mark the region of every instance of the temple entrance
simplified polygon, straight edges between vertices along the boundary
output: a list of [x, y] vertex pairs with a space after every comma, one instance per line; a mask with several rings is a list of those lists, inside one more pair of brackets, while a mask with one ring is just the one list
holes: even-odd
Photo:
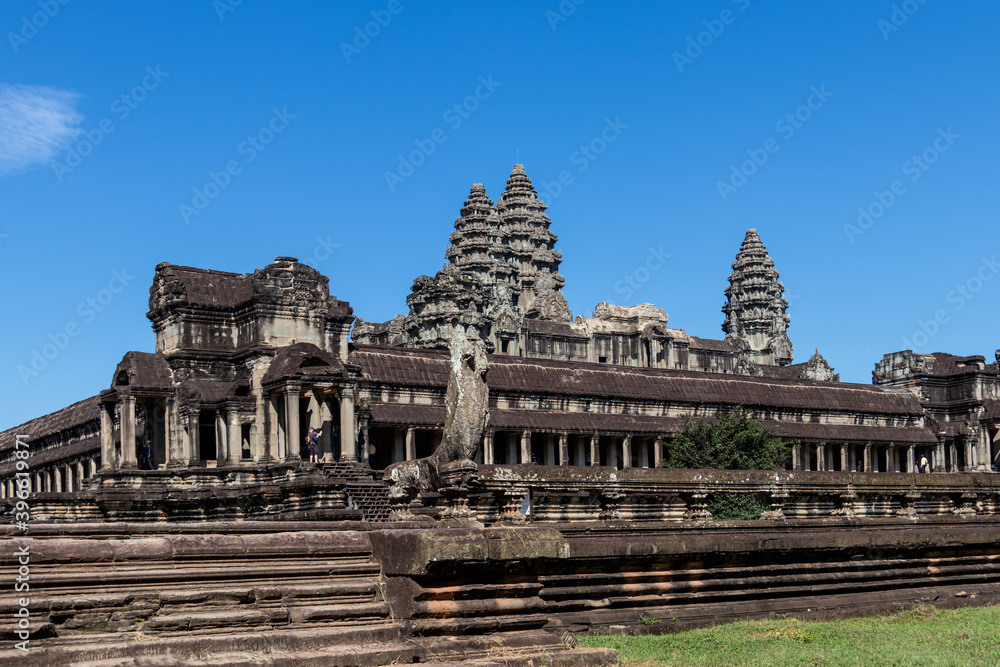
[[216, 429], [216, 420], [214, 411], [202, 410], [199, 416], [199, 460], [214, 460], [218, 458], [217, 450]]

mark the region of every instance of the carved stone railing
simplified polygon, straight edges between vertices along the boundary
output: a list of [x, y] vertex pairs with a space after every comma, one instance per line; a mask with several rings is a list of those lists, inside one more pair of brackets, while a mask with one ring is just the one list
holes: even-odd
[[[468, 501], [480, 520], [491, 524], [510, 512], [510, 497], [531, 494], [531, 520], [538, 522], [593, 521], [698, 521], [712, 518], [707, 508], [713, 493], [757, 494], [769, 508], [762, 518], [766, 520], [835, 518], [839, 519], [938, 516], [987, 516], [1000, 514], [1000, 476], [989, 474], [943, 474], [698, 470], [651, 468], [618, 470], [614, 468], [524, 465], [480, 465], [478, 483], [484, 491]], [[497, 504], [500, 497], [506, 498], [506, 511]]]

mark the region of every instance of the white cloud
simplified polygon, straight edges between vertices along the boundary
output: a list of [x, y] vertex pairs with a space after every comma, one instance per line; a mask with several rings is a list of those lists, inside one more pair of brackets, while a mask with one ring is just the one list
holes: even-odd
[[0, 178], [52, 161], [58, 151], [65, 148], [82, 131], [79, 126], [83, 119], [75, 108], [81, 97], [74, 93], [46, 87], [0, 84]]

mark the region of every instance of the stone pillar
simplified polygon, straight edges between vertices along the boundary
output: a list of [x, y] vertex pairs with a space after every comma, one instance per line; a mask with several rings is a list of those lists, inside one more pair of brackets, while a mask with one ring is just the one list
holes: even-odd
[[113, 421], [110, 413], [106, 405], [100, 404], [100, 431], [101, 453], [101, 466], [102, 470], [113, 470], [116, 466], [114, 446], [113, 427]]
[[661, 467], [662, 462], [663, 458], [663, 438], [657, 437], [654, 442], [654, 458], [653, 465], [657, 468]]
[[558, 437], [559, 465], [564, 466], [570, 465], [569, 464], [568, 434], [564, 432], [561, 432]]
[[886, 455], [887, 461], [886, 472], [898, 473], [898, 456], [897, 456], [894, 443], [890, 442], [886, 450]]
[[622, 442], [622, 459], [623, 457], [622, 465], [623, 469], [633, 467], [632, 462], [632, 437], [630, 433], [629, 435], [624, 436]]
[[415, 429], [411, 427], [406, 429], [405, 436], [405, 459], [407, 461], [416, 459]]
[[864, 451], [864, 472], [873, 472], [872, 464], [873, 463], [872, 456], [872, 443], [868, 442], [865, 446]]
[[238, 462], [242, 459], [242, 428], [239, 419], [238, 412], [234, 409], [230, 409], [227, 413], [227, 426], [228, 438], [227, 457], [224, 461], [220, 456], [219, 465], [221, 466], [234, 464]]
[[130, 469], [137, 468], [136, 447], [135, 399], [132, 395], [127, 395], [123, 398], [122, 411], [121, 441], [122, 461], [121, 468]]
[[840, 449], [841, 466], [841, 470], [844, 472], [850, 471], [853, 472], [853, 470], [850, 466], [848, 443], [842, 443]]
[[61, 471], [59, 467], [54, 467], [51, 472], [52, 483], [52, 491], [58, 493], [63, 492], [62, 475]]
[[221, 411], [216, 411], [215, 416], [216, 452], [216, 462], [219, 467], [226, 465], [229, 459], [229, 429], [225, 417]]
[[359, 460], [367, 463], [371, 452], [372, 443], [371, 442], [369, 432], [369, 423], [367, 419], [365, 419], [360, 422], [359, 427], [363, 438], [364, 446], [359, 449]]
[[324, 426], [321, 413], [320, 401], [317, 396], [317, 390], [313, 390], [308, 397], [307, 413], [308, 415], [308, 427], [313, 428], [318, 430]]
[[483, 435], [483, 463], [486, 465], [490, 465], [494, 463], [494, 433], [492, 429], [487, 429]]
[[76, 469], [76, 477], [78, 484], [77, 490], [82, 490], [84, 485], [84, 481], [86, 476], [83, 461], [77, 461], [75, 465]]
[[526, 464], [531, 462], [531, 432], [526, 430], [522, 432], [521, 441], [521, 463]]
[[[333, 416], [333, 412], [330, 406], [330, 397], [324, 393], [319, 393], [316, 395], [318, 414], [318, 419], [319, 427], [323, 429], [323, 434], [319, 439], [319, 449], [318, 453], [319, 461], [324, 462], [332, 462], [335, 460], [334, 455], [334, 441], [335, 430]], [[400, 457], [397, 461], [403, 460]]]
[[341, 425], [341, 460], [353, 462], [358, 460], [355, 432], [354, 401], [354, 391], [350, 388], [344, 388], [342, 391], [341, 402], [341, 413], [340, 417]]
[[802, 446], [800, 442], [796, 441], [793, 445], [792, 452], [793, 466], [793, 470], [798, 471], [804, 470], [803, 469]]
[[817, 444], [817, 471], [826, 471], [826, 442], [821, 442]]
[[301, 436], [299, 406], [299, 387], [287, 385], [284, 392], [285, 400], [286, 446], [284, 461], [301, 461]]
[[910, 445], [907, 450], [907, 473], [913, 473], [916, 462], [916, 456], [915, 445]]
[[965, 458], [965, 466], [966, 470], [974, 470], [974, 448], [970, 438], [964, 438]]
[[946, 472], [945, 453], [945, 447], [944, 443], [939, 441], [936, 446], [934, 460], [932, 466], [932, 472]]
[[167, 405], [168, 415], [167, 424], [169, 434], [165, 464], [169, 467], [177, 466], [184, 458], [185, 437], [179, 409], [176, 401], [170, 400]]
[[590, 436], [591, 464], [593, 466], [600, 466], [599, 436], [596, 433]]
[[188, 413], [188, 420], [189, 426], [187, 434], [186, 457], [181, 464], [187, 466], [192, 462], [200, 460], [200, 414], [198, 410], [194, 410]]
[[953, 440], [949, 446], [949, 461], [950, 459], [949, 468], [949, 472], [958, 472], [958, 459], [957, 454], [958, 450], [956, 445]]

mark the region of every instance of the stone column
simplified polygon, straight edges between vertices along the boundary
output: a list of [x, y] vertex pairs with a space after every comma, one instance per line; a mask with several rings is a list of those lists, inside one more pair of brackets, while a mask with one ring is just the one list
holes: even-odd
[[227, 423], [221, 411], [216, 411], [215, 416], [216, 452], [216, 462], [218, 467], [225, 466], [229, 459], [229, 432]]
[[957, 447], [953, 440], [949, 446], [949, 460], [950, 458], [949, 471], [952, 472], [958, 472], [958, 466]]
[[353, 462], [358, 460], [355, 432], [354, 401], [354, 391], [350, 388], [345, 388], [342, 390], [341, 405], [341, 413], [340, 417], [341, 425], [341, 461], [348, 461]]
[[52, 482], [53, 480], [52, 490], [57, 493], [63, 492], [62, 475], [61, 471], [59, 467], [54, 467], [51, 472]]
[[963, 442], [965, 450], [965, 466], [966, 470], [974, 470], [974, 449], [970, 438], [964, 438]]
[[907, 473], [913, 473], [916, 461], [916, 456], [915, 445], [910, 445], [907, 450]]
[[416, 459], [415, 429], [411, 427], [406, 429], [405, 438], [405, 459], [407, 461]]
[[369, 424], [366, 418], [359, 425], [360, 430], [363, 437], [364, 446], [359, 450], [359, 459], [364, 462], [368, 462], [372, 445], [369, 434]]
[[121, 439], [122, 461], [122, 468], [133, 469], [137, 467], [136, 448], [135, 399], [132, 395], [126, 395], [123, 399], [122, 414]]
[[600, 466], [600, 458], [599, 437], [596, 433], [590, 436], [591, 464], [593, 466]]
[[936, 446], [932, 472], [945, 472], [946, 468], [945, 457], [945, 447], [944, 443], [939, 441]]
[[77, 461], [75, 465], [76, 467], [76, 478], [78, 482], [78, 488], [74, 490], [82, 490], [84, 485], [85, 476], [85, 472], [84, 465], [82, 461]]
[[224, 461], [220, 460], [219, 465], [232, 465], [242, 460], [242, 427], [239, 420], [239, 415], [236, 409], [230, 409], [227, 413], [227, 429], [229, 437], [229, 443], [227, 449], [228, 458]]
[[522, 432], [521, 441], [521, 463], [526, 464], [531, 462], [531, 432], [526, 430]]
[[849, 451], [847, 443], [842, 443], [840, 448], [841, 466], [841, 470], [844, 472], [850, 471], [853, 472], [853, 470], [850, 466]]
[[115, 458], [113, 428], [113, 421], [106, 405], [100, 404], [100, 431], [101, 453], [101, 469], [109, 471], [115, 469]]
[[[330, 398], [325, 394], [321, 394], [318, 398], [319, 419], [320, 425], [323, 429], [323, 435], [320, 439], [320, 450], [319, 454], [321, 462], [332, 462], [335, 460], [333, 451], [335, 430], [333, 420], [333, 412], [330, 406]], [[395, 460], [401, 461], [402, 457]]]
[[197, 409], [188, 413], [188, 418], [189, 426], [187, 436], [186, 457], [181, 464], [186, 466], [196, 461], [200, 461], [200, 413]]
[[887, 472], [898, 473], [898, 457], [895, 450], [895, 446], [893, 442], [890, 442], [887, 447], [886, 452], [887, 463], [886, 470]]
[[284, 461], [301, 461], [300, 449], [301, 443], [301, 436], [299, 408], [299, 387], [287, 385], [284, 392], [285, 400], [286, 448]]
[[663, 438], [657, 437], [654, 442], [654, 457], [653, 466], [657, 468], [661, 467], [662, 462], [663, 458]]
[[631, 434], [623, 436], [622, 445], [622, 459], [623, 457], [622, 465], [623, 469], [632, 467], [632, 438]]
[[792, 452], [793, 466], [793, 470], [798, 471], [803, 470], [802, 447], [800, 442], [796, 441], [793, 445]]
[[184, 450], [185, 442], [183, 425], [179, 409], [176, 401], [170, 400], [167, 405], [168, 414], [167, 423], [169, 435], [165, 462], [168, 467], [172, 467], [178, 465], [184, 458]]
[[864, 447], [863, 456], [863, 468], [864, 472], [872, 472], [872, 443], [868, 442]]
[[490, 465], [494, 463], [494, 433], [492, 429], [487, 429], [483, 435], [483, 464]]
[[569, 465], [569, 458], [568, 435], [566, 432], [561, 432], [558, 436], [559, 466], [565, 466]]
[[817, 444], [817, 471], [826, 471], [826, 442], [822, 442]]

